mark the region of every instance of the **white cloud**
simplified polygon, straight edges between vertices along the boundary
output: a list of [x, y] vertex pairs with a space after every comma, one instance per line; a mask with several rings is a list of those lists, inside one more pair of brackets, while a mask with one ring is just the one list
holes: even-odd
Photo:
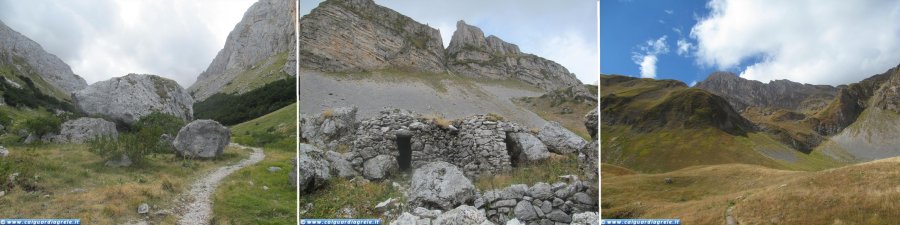
[[126, 1], [106, 0], [84, 1], [22, 1], [0, 0], [0, 18], [9, 26], [38, 43], [47, 51], [58, 56], [78, 74], [91, 83], [131, 73], [149, 73], [171, 78], [186, 87], [194, 82], [198, 74], [206, 68], [222, 47], [228, 34], [255, 0], [189, 1], [170, 0], [148, 1]]
[[665, 24], [665, 21], [660, 19], [661, 20], [656, 21], [661, 24]]
[[682, 30], [679, 28], [677, 28], [673, 27], [672, 30], [677, 34], [680, 36], [682, 35]]
[[667, 14], [671, 14], [670, 15], [674, 13], [674, 11], [672, 10], [665, 10], [663, 11]]
[[676, 53], [680, 56], [689, 56], [689, 54], [694, 47], [693, 44], [682, 38], [677, 41], [677, 49]]
[[711, 11], [709, 16], [701, 19], [691, 31], [691, 37], [697, 40], [697, 60], [699, 64], [724, 69], [734, 68], [750, 60], [759, 59], [741, 73], [741, 77], [765, 82], [776, 79], [787, 79], [805, 83], [837, 85], [856, 82], [900, 64], [900, 1], [827, 1], [805, 0], [788, 1], [770, 0], [751, 1], [729, 0], [712, 0], [707, 4]]
[[654, 40], [648, 40], [645, 44], [638, 46], [639, 50], [635, 52], [632, 52], [632, 59], [640, 68], [641, 73], [641, 77], [648, 78], [656, 78], [656, 64], [658, 60], [657, 55], [664, 54], [668, 53], [669, 49], [666, 43], [667, 36], [663, 36]]
[[639, 62], [641, 77], [644, 78], [655, 78], [656, 76], [656, 64], [657, 60], [658, 60], [656, 55], [646, 55], [641, 58], [641, 61]]
[[597, 64], [599, 54], [597, 51], [596, 40], [586, 40], [581, 36], [573, 32], [568, 32], [551, 38], [543, 43], [538, 51], [543, 53], [540, 56], [554, 61], [566, 67], [570, 72], [575, 73], [578, 78], [584, 83], [590, 83], [597, 80], [599, 76], [599, 71]]

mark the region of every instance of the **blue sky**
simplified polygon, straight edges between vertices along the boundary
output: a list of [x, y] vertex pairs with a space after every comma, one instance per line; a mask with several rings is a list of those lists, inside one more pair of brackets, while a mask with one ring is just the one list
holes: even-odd
[[787, 79], [803, 83], [836, 85], [851, 83], [881, 73], [900, 64], [900, 1], [782, 0], [719, 0], [699, 1], [601, 0], [600, 21], [601, 73], [680, 80], [688, 84], [703, 80], [713, 71], [730, 71], [744, 78], [766, 82], [779, 79]]
[[677, 54], [677, 40], [682, 39], [689, 40], [690, 30], [697, 22], [695, 16], [704, 16], [709, 13], [705, 6], [706, 1], [628, 1], [606, 0], [601, 2], [600, 17], [601, 72], [605, 74], [615, 74], [637, 76], [641, 74], [640, 66], [632, 60], [635, 52], [643, 52], [639, 47], [646, 46], [647, 41], [655, 41], [665, 36], [665, 43], [669, 52], [657, 54], [656, 73], [656, 79], [677, 79], [689, 84], [693, 81], [699, 81], [705, 78], [715, 68], [701, 68], [693, 63], [693, 57]]
[[[596, 83], [598, 74], [597, 62], [599, 55], [597, 48], [597, 0], [552, 1], [538, 0], [460, 0], [454, 1], [432, 0], [374, 0], [377, 4], [390, 8], [423, 23], [440, 30], [445, 47], [450, 41], [458, 20], [464, 20], [469, 24], [481, 28], [485, 35], [494, 35], [508, 42], [518, 45], [522, 51], [552, 60], [564, 66], [584, 83]], [[305, 0], [300, 2], [300, 16], [307, 14], [323, 0]]]

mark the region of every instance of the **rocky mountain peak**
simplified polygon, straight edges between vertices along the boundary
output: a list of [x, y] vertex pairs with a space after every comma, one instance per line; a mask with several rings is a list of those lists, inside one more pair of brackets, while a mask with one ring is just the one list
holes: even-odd
[[68, 93], [85, 88], [87, 84], [85, 80], [74, 73], [69, 66], [56, 56], [47, 52], [37, 43], [9, 27], [0, 20], [0, 51], [4, 52], [14, 57], [20, 58], [33, 69], [36, 74], [42, 79], [56, 88]]
[[517, 45], [504, 41], [498, 37], [491, 35], [486, 37], [480, 28], [465, 23], [461, 19], [457, 24], [457, 28], [446, 51], [448, 68], [451, 72], [469, 77], [495, 79], [516, 79], [546, 90], [553, 90], [581, 84], [577, 78], [564, 67], [552, 61], [530, 54], [522, 53]]
[[775, 80], [768, 83], [742, 78], [730, 72], [714, 72], [708, 76], [706, 80], [697, 84], [695, 87], [706, 90], [726, 98], [731, 105], [738, 111], [742, 111], [752, 106], [781, 108], [801, 112], [813, 112], [824, 108], [834, 97], [837, 93], [838, 88], [826, 85], [819, 85], [803, 84], [787, 80]]
[[416, 21], [393, 10], [376, 4], [370, 0], [330, 0], [322, 3], [308, 14], [300, 18], [300, 63], [303, 67], [321, 71], [335, 72], [358, 71], [369, 71], [389, 69], [396, 69], [416, 72], [439, 73], [446, 72], [443, 44], [438, 30]]
[[[196, 82], [189, 89], [196, 99], [202, 100], [218, 92], [244, 72], [261, 67], [270, 67], [270, 64], [279, 63], [272, 68], [277, 68], [288, 74], [294, 74], [295, 70], [289, 64], [291, 59], [286, 59], [296, 46], [294, 41], [295, 7], [295, 1], [275, 0], [259, 0], [250, 7], [244, 14], [242, 19], [229, 34], [226, 40], [225, 45], [218, 53], [206, 70], [199, 75]], [[271, 74], [256, 74], [260, 76]]]

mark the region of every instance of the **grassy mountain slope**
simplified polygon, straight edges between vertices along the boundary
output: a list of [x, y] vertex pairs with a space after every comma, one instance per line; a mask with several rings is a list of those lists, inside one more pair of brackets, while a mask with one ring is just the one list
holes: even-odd
[[194, 103], [194, 117], [197, 119], [212, 119], [227, 125], [232, 125], [247, 121], [267, 114], [282, 108], [296, 102], [296, 80], [292, 79], [282, 79], [268, 83], [261, 87], [245, 93], [239, 94], [226, 94], [218, 93], [200, 102]]
[[[896, 187], [900, 184], [900, 173], [896, 169], [900, 164], [900, 158], [891, 158], [866, 163], [813, 172], [778, 170], [755, 165], [737, 164], [727, 164], [708, 166], [695, 166], [660, 174], [628, 174], [602, 179], [602, 212], [604, 218], [680, 218], [683, 224], [724, 224], [728, 207], [733, 207], [731, 215], [740, 224], [895, 224], [900, 221], [900, 205], [895, 204], [900, 198]], [[670, 178], [672, 182], [668, 185], [665, 178]]]
[[689, 88], [681, 82], [670, 80], [639, 79], [630, 77], [602, 75], [601, 80], [601, 110], [603, 114], [601, 126], [601, 162], [617, 165], [644, 172], [663, 172], [698, 165], [733, 163], [755, 164], [775, 168], [784, 168], [810, 170], [833, 167], [839, 164], [818, 152], [806, 154], [798, 152], [778, 142], [765, 133], [757, 131], [753, 124], [734, 111], [724, 99], [700, 89]]
[[[213, 224], [296, 224], [296, 189], [290, 185], [288, 178], [292, 168], [291, 161], [296, 155], [296, 127], [297, 105], [294, 103], [273, 112], [246, 122], [230, 127], [232, 134], [232, 141], [249, 146], [263, 147], [266, 156], [264, 160], [257, 164], [244, 168], [225, 178], [213, 197]], [[273, 172], [267, 170], [271, 167], [278, 167], [282, 170]]]
[[[590, 100], [584, 100], [571, 97], [572, 93], [557, 93], [561, 91], [567, 91], [571, 92], [571, 86], [570, 88], [562, 89], [545, 94], [538, 97], [524, 97], [512, 99], [513, 103], [519, 106], [527, 109], [535, 113], [545, 120], [558, 122], [564, 127], [572, 131], [587, 140], [590, 140], [590, 136], [584, 125], [584, 115], [597, 107], [597, 102]], [[594, 90], [590, 93], [596, 93], [597, 86], [592, 85], [585, 85], [585, 89]]]

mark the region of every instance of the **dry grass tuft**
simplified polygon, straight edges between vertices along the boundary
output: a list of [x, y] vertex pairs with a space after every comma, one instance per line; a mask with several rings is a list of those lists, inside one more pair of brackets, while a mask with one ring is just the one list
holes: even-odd
[[332, 108], [327, 108], [323, 110], [322, 115], [325, 118], [330, 118], [332, 117], [334, 113], [334, 109]]

